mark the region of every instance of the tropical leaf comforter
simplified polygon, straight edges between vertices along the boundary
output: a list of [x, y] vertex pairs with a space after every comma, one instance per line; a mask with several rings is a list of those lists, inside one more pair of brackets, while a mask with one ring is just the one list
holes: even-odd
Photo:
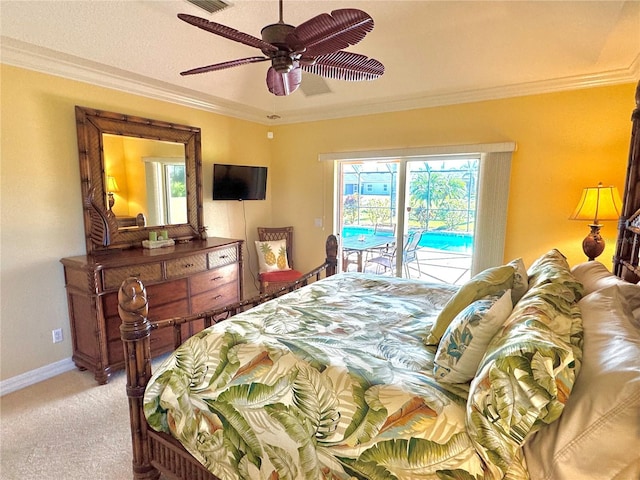
[[189, 339], [157, 369], [145, 392], [145, 415], [153, 429], [171, 433], [186, 449], [220, 479], [412, 479], [466, 479], [499, 478], [505, 467], [486, 466], [492, 459], [491, 449], [500, 442], [492, 437], [487, 450], [469, 435], [465, 422], [470, 385], [440, 384], [433, 378], [434, 347], [425, 347], [424, 339], [437, 315], [455, 291], [455, 287], [372, 275], [347, 273], [335, 275], [226, 320]]

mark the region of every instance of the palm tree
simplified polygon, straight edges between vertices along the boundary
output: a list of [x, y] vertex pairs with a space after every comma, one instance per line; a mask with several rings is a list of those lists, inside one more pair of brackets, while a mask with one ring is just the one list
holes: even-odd
[[445, 172], [434, 171], [426, 161], [424, 171], [413, 172], [410, 194], [410, 203], [414, 217], [418, 219], [423, 227], [428, 229], [430, 220], [441, 220], [449, 230], [462, 223], [469, 223], [468, 213], [461, 213], [468, 211], [470, 193], [467, 182], [460, 176]]

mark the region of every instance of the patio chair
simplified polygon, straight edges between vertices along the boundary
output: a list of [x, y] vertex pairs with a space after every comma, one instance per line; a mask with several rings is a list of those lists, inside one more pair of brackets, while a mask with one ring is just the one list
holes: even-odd
[[[396, 223], [376, 223], [374, 226], [374, 230], [373, 234], [377, 236], [389, 236], [395, 239], [396, 233]], [[365, 264], [367, 258], [369, 258], [388, 253], [392, 250], [392, 246], [396, 242], [391, 242], [386, 245], [382, 247], [372, 248], [366, 250], [365, 257]]]
[[[419, 249], [419, 243], [423, 234], [424, 230], [415, 230], [408, 233], [405, 237], [403, 248], [403, 264], [405, 272], [407, 278], [411, 278], [409, 263], [416, 262], [419, 275], [422, 275], [420, 264], [418, 260], [417, 253]], [[389, 271], [395, 275], [397, 248], [393, 249], [378, 256], [367, 260], [367, 264], [371, 263], [377, 266], [377, 272], [379, 267], [383, 267], [385, 272]]]
[[376, 223], [374, 226], [374, 234], [377, 235], [382, 235], [389, 234], [395, 236], [396, 230], [396, 224], [394, 223]]

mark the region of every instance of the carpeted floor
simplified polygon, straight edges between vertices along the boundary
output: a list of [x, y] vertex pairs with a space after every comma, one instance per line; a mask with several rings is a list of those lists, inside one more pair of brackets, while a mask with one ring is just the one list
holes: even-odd
[[40, 479], [63, 480], [87, 479], [96, 480], [132, 480], [131, 466], [132, 456], [124, 372], [115, 372], [107, 385], [97, 385], [91, 373], [74, 370], [0, 398], [0, 478], [4, 480], [23, 480]]

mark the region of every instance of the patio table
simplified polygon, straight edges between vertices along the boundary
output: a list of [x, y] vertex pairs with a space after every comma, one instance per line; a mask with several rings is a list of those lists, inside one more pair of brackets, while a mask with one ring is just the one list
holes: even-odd
[[352, 236], [342, 237], [343, 263], [343, 271], [345, 271], [348, 264], [347, 258], [349, 254], [356, 253], [357, 257], [357, 272], [363, 272], [363, 253], [368, 250], [377, 249], [384, 247], [392, 247], [395, 243], [395, 238], [388, 235], [354, 235]]

